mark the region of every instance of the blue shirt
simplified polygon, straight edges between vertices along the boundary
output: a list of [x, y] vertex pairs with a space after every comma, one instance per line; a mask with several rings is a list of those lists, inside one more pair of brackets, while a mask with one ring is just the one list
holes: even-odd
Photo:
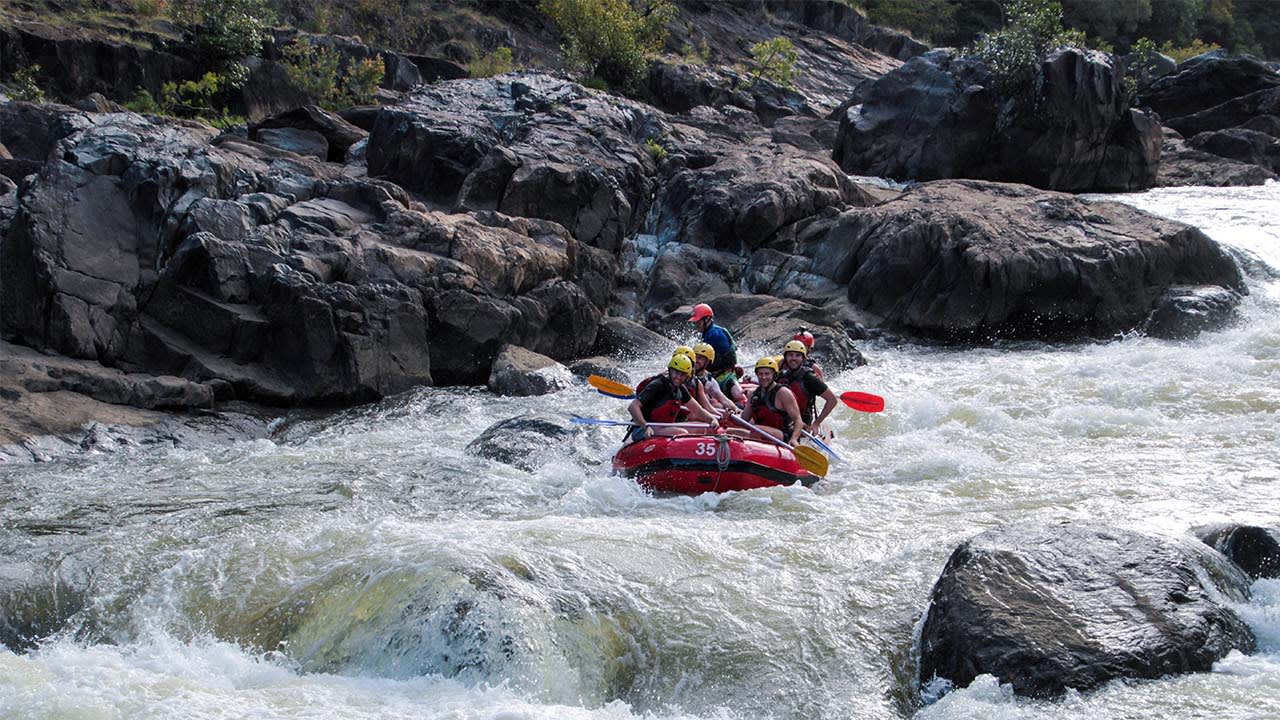
[[736, 345], [730, 333], [724, 328], [713, 322], [703, 334], [704, 341], [711, 345], [715, 352], [715, 359], [708, 368], [712, 373], [716, 373], [723, 369], [733, 367], [736, 363]]

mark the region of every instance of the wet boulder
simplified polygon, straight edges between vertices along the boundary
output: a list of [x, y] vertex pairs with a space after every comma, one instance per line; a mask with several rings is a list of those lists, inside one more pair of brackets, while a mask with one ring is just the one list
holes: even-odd
[[466, 446], [466, 453], [504, 463], [531, 472], [540, 467], [558, 444], [570, 441], [576, 434], [576, 429], [563, 418], [535, 413], [528, 413], [500, 421], [490, 426], [478, 437]]
[[[775, 354], [803, 328], [816, 337], [812, 355], [829, 374], [845, 368], [866, 365], [866, 360], [853, 341], [867, 338], [867, 329], [855, 319], [856, 313], [839, 303], [828, 306], [820, 306], [796, 300], [776, 298], [766, 295], [729, 294], [706, 299], [716, 313], [716, 321], [729, 329], [740, 349], [737, 363], [748, 368], [757, 358], [744, 354], [749, 348]], [[678, 314], [688, 317], [687, 309]]]
[[1220, 552], [1233, 562], [1251, 578], [1280, 578], [1280, 530], [1265, 527], [1242, 525], [1219, 525], [1194, 529], [1194, 534], [1211, 547]]
[[1160, 539], [1118, 529], [1082, 524], [1051, 526], [1024, 524], [987, 531], [955, 548], [933, 590], [920, 638], [919, 678], [923, 684], [940, 681], [962, 688], [984, 673], [994, 675], [1021, 695], [1056, 698], [1069, 689], [1090, 690], [1116, 678], [1156, 678], [1177, 673], [1205, 671], [1230, 651], [1252, 652], [1256, 643], [1250, 628], [1226, 604], [1246, 600], [1249, 579], [1217, 552], [1196, 541]]
[[1091, 201], [1020, 185], [954, 180], [921, 184], [874, 208], [848, 210], [805, 239], [802, 249], [829, 278], [848, 287], [848, 299], [861, 311], [880, 318], [884, 324], [919, 335], [976, 341], [1000, 337], [1029, 339], [1107, 337], [1141, 328], [1169, 288], [1214, 285], [1239, 294], [1248, 294], [1240, 268], [1230, 254], [1196, 228], [1167, 220], [1121, 204]]
[[514, 345], [506, 345], [499, 352], [495, 360], [487, 383], [490, 390], [499, 395], [516, 396], [532, 396], [548, 394], [567, 387], [570, 383], [570, 375], [566, 368], [551, 358]]
[[667, 348], [673, 348], [676, 343], [664, 336], [655, 332], [640, 324], [628, 319], [610, 316], [602, 319], [599, 328], [595, 352], [602, 355], [631, 357], [651, 353], [657, 353]]
[[863, 100], [843, 114], [833, 156], [846, 172], [905, 180], [975, 178], [1024, 183], [1043, 188], [1075, 192], [1141, 190], [1153, 185], [1160, 159], [1160, 128], [1153, 115], [1129, 107], [1123, 72], [1107, 54], [1064, 48], [1049, 55], [1039, 69], [1043, 85], [1032, 109], [1025, 100], [1008, 104], [995, 89], [996, 82], [986, 65], [973, 57], [955, 57], [950, 50], [935, 50], [913, 59], [862, 91]]
[[1203, 331], [1223, 327], [1236, 318], [1241, 298], [1237, 292], [1215, 285], [1194, 287], [1178, 286], [1169, 288], [1157, 302], [1143, 329], [1148, 336], [1172, 339], [1184, 339], [1193, 338]]
[[616, 360], [608, 357], [594, 356], [572, 362], [568, 367], [569, 371], [577, 378], [585, 379], [593, 375], [600, 376], [614, 381], [629, 385], [631, 384], [631, 379], [627, 373]]

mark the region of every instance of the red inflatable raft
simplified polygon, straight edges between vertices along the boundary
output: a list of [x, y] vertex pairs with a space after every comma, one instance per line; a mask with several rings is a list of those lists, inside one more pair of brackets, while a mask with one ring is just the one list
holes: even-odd
[[689, 494], [745, 490], [799, 483], [807, 487], [821, 478], [802, 468], [792, 450], [768, 443], [719, 433], [715, 434], [656, 437], [626, 445], [618, 451], [613, 460], [614, 472], [633, 478], [641, 485], [656, 491]]

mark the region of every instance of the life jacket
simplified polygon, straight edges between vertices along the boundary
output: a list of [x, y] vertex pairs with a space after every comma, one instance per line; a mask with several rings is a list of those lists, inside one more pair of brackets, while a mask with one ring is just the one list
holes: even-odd
[[642, 404], [642, 413], [647, 422], [658, 422], [663, 423], [684, 421], [688, 415], [683, 406], [691, 400], [691, 396], [688, 390], [682, 386], [675, 386], [667, 375], [655, 375], [643, 381], [636, 387], [637, 398], [641, 391], [651, 383], [659, 383], [662, 388], [659, 399], [656, 403]]
[[824, 379], [824, 374], [820, 365], [816, 360], [806, 357], [803, 363], [803, 367], [806, 367], [814, 372], [819, 379]]
[[750, 405], [752, 409], [752, 419], [757, 424], [777, 428], [783, 431], [784, 437], [789, 437], [792, 431], [792, 422], [790, 416], [775, 404], [778, 391], [784, 386], [775, 382], [766, 394], [761, 388], [757, 388], [753, 393], [750, 399]]
[[780, 378], [780, 382], [789, 388], [796, 399], [802, 420], [807, 424], [811, 424], [814, 416], [814, 406], [816, 399], [808, 394], [805, 389], [804, 379], [812, 370], [802, 364], [796, 371], [789, 371]]

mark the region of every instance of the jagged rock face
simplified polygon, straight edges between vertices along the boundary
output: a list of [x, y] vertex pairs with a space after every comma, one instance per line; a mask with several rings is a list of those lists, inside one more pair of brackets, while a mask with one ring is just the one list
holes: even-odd
[[223, 379], [238, 397], [280, 403], [370, 399], [429, 382], [482, 383], [500, 346], [509, 341], [563, 360], [588, 353], [612, 283], [606, 262], [554, 223], [485, 213], [452, 215], [411, 207], [405, 191], [391, 184], [344, 175], [343, 168], [233, 138], [215, 139], [211, 129], [120, 114], [91, 116], [90, 127], [70, 134], [33, 184], [20, 195], [16, 216], [0, 247], [0, 325], [5, 335], [38, 349], [197, 380]]
[[1153, 184], [1159, 163], [1161, 134], [1157, 121], [1147, 113], [1129, 108], [1122, 73], [1107, 55], [1065, 48], [1050, 55], [1041, 65], [1042, 84], [1034, 113], [1002, 102], [993, 89], [993, 79], [985, 65], [971, 58], [954, 58], [949, 50], [933, 51], [908, 62], [863, 91], [863, 103], [848, 108], [843, 117], [833, 156], [848, 172], [918, 180], [965, 177], [1024, 183], [1043, 188], [1070, 191], [1122, 191], [1146, 189]]
[[468, 209], [495, 209], [504, 214], [553, 220], [566, 227], [581, 242], [613, 252], [637, 225], [636, 208], [652, 193], [654, 166], [642, 143], [663, 133], [664, 121], [648, 106], [585, 90], [579, 85], [540, 75], [512, 74], [490, 79], [460, 81], [424, 89], [404, 103], [380, 110], [368, 143], [368, 166], [371, 176], [384, 177], [442, 204]]
[[[1239, 121], [1214, 127], [1206, 124], [1207, 116], [1199, 114], [1233, 100], [1280, 87], [1280, 75], [1260, 61], [1247, 56], [1229, 56], [1219, 53], [1211, 53], [1187, 60], [1179, 65], [1176, 72], [1156, 80], [1140, 94], [1139, 105], [1152, 109], [1160, 115], [1164, 123], [1184, 134], [1234, 126], [1248, 117], [1239, 115]], [[1244, 106], [1238, 109], [1248, 111]], [[1235, 106], [1229, 106], [1224, 112]]]
[[1174, 130], [1165, 127], [1164, 133], [1161, 164], [1156, 184], [1160, 187], [1189, 186], [1243, 186], [1264, 184], [1267, 180], [1277, 178], [1276, 174], [1261, 166], [1232, 160], [1193, 148]]
[[1280, 139], [1263, 132], [1236, 127], [1227, 129], [1199, 133], [1186, 141], [1190, 147], [1218, 156], [1258, 166], [1271, 172], [1280, 171]]
[[911, 333], [957, 339], [984, 340], [996, 337], [1045, 338], [1107, 337], [1141, 327], [1166, 290], [1175, 285], [1217, 285], [1235, 294], [1248, 293], [1235, 260], [1199, 230], [1118, 204], [1085, 202], [1073, 196], [1020, 186], [976, 181], [940, 181], [922, 184], [875, 208], [851, 210], [815, 221], [804, 233], [803, 251], [815, 269], [846, 288], [853, 305]]
[[992, 674], [1024, 696], [1054, 697], [1070, 688], [1085, 691], [1117, 678], [1155, 678], [1175, 673], [1205, 671], [1231, 650], [1251, 652], [1256, 642], [1248, 626], [1218, 598], [1239, 602], [1247, 597], [1249, 580], [1223, 557], [1198, 542], [1161, 540], [1118, 529], [1085, 525], [1046, 527], [1019, 525], [985, 532], [955, 549], [933, 589], [920, 639], [920, 681], [927, 684], [936, 677], [963, 688], [980, 674]]

